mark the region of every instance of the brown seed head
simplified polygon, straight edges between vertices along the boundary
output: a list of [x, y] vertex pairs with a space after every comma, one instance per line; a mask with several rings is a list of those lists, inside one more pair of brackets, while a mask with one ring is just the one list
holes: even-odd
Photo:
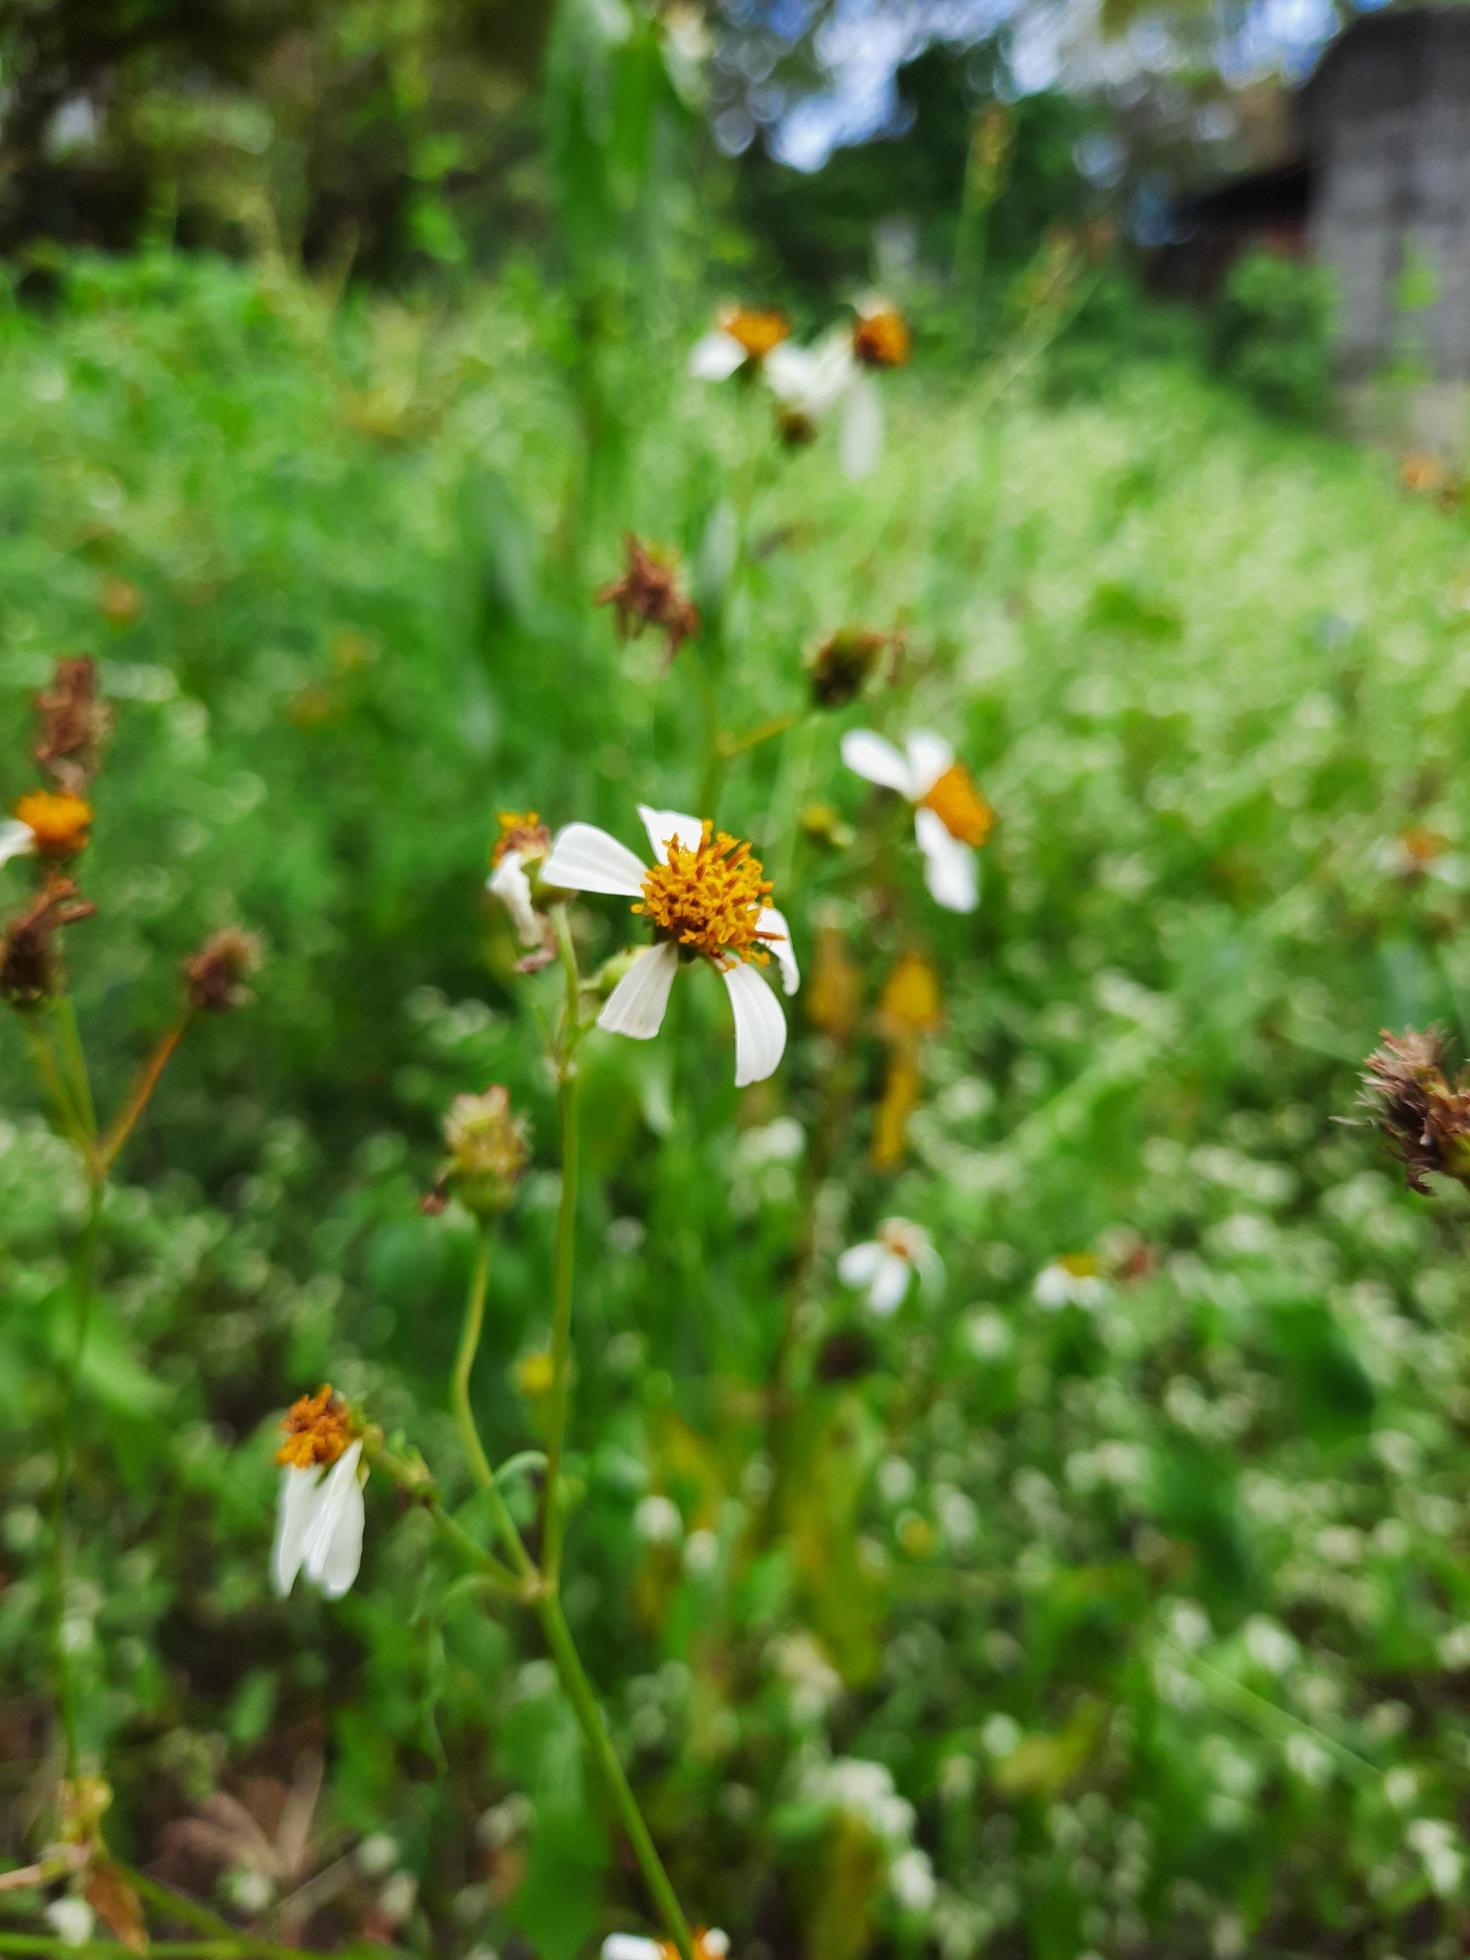
[[95, 776], [112, 726], [111, 711], [98, 695], [95, 660], [85, 656], [58, 659], [50, 685], [37, 696], [35, 706], [40, 725], [33, 753], [36, 761], [61, 789], [74, 795], [87, 788]]
[[0, 943], [0, 996], [17, 1009], [31, 1008], [59, 992], [64, 976], [59, 937], [60, 930], [92, 916], [96, 905], [80, 898], [76, 885], [64, 877], [53, 876], [31, 904], [13, 920]]
[[253, 997], [244, 982], [262, 965], [263, 950], [258, 937], [238, 928], [225, 928], [213, 933], [183, 966], [185, 994], [192, 1011], [222, 1013], [249, 1005]]
[[622, 577], [601, 587], [595, 596], [596, 604], [613, 606], [619, 633], [622, 638], [638, 638], [649, 625], [665, 634], [670, 662], [677, 654], [685, 640], [699, 632], [701, 623], [696, 608], [679, 590], [675, 564], [665, 555], [645, 545], [630, 532], [624, 539], [626, 566]]
[[527, 1120], [512, 1110], [508, 1089], [495, 1084], [481, 1094], [463, 1094], [453, 1101], [443, 1124], [448, 1154], [433, 1190], [422, 1207], [431, 1214], [442, 1210], [451, 1194], [476, 1216], [484, 1220], [504, 1212], [513, 1201], [519, 1181], [532, 1158]]
[[1434, 1171], [1470, 1185], [1470, 1077], [1463, 1071], [1452, 1080], [1447, 1071], [1447, 1041], [1441, 1028], [1423, 1031], [1407, 1030], [1399, 1035], [1383, 1033], [1382, 1044], [1368, 1058], [1359, 1100], [1403, 1166], [1410, 1188], [1427, 1195], [1426, 1174]]
[[346, 1403], [335, 1394], [330, 1384], [324, 1384], [315, 1395], [304, 1395], [293, 1404], [280, 1425], [286, 1439], [274, 1454], [280, 1465], [301, 1469], [327, 1466], [339, 1459], [353, 1439], [355, 1431]]

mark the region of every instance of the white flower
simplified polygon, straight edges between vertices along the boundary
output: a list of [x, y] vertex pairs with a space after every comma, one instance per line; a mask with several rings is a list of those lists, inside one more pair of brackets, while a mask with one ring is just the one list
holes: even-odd
[[691, 349], [687, 369], [693, 378], [715, 382], [725, 381], [747, 366], [761, 366], [787, 337], [791, 329], [785, 316], [776, 309], [725, 307], [720, 310], [716, 328], [699, 339]]
[[813, 435], [832, 413], [841, 410], [838, 444], [840, 462], [845, 475], [856, 482], [871, 473], [880, 459], [883, 435], [882, 399], [872, 375], [854, 355], [851, 335], [839, 331], [808, 349], [787, 344], [774, 348], [764, 364], [764, 377], [778, 403], [793, 438]]
[[[672, 1947], [658, 1941], [630, 1934], [612, 1934], [605, 1940], [601, 1949], [602, 1960], [665, 1960], [673, 1951]], [[713, 1929], [696, 1934], [694, 1944], [698, 1960], [725, 1960], [729, 1953], [729, 1940], [723, 1932]]]
[[937, 1889], [931, 1861], [922, 1850], [910, 1849], [900, 1854], [892, 1863], [889, 1872], [889, 1885], [894, 1898], [904, 1911], [918, 1914], [927, 1913], [935, 1903]]
[[869, 1309], [886, 1317], [895, 1311], [908, 1292], [911, 1277], [916, 1273], [925, 1289], [942, 1283], [943, 1265], [924, 1230], [903, 1219], [892, 1218], [882, 1222], [877, 1239], [855, 1245], [842, 1252], [836, 1265], [842, 1283], [855, 1288], [866, 1288]]
[[92, 1909], [82, 1897], [67, 1895], [52, 1901], [45, 1909], [44, 1915], [63, 1945], [70, 1947], [82, 1946], [91, 1939], [95, 1924], [95, 1917]]
[[841, 752], [845, 765], [866, 780], [904, 795], [914, 809], [916, 839], [925, 861], [925, 880], [931, 895], [940, 906], [959, 912], [972, 912], [978, 904], [978, 872], [975, 851], [988, 834], [993, 816], [965, 766], [957, 762], [950, 742], [935, 734], [917, 731], [908, 737], [906, 753], [870, 730], [851, 730], [842, 737]]
[[1099, 1273], [1096, 1260], [1087, 1254], [1072, 1254], [1056, 1259], [1042, 1269], [1033, 1284], [1033, 1298], [1037, 1304], [1052, 1312], [1070, 1304], [1086, 1310], [1092, 1310], [1106, 1298], [1106, 1283]]
[[662, 1025], [675, 975], [681, 966], [702, 955], [720, 974], [729, 995], [735, 1026], [737, 1087], [769, 1078], [780, 1062], [786, 1042], [786, 1022], [775, 995], [751, 962], [774, 955], [785, 993], [794, 994], [800, 979], [785, 916], [765, 902], [769, 887], [747, 845], [686, 814], [639, 805], [655, 862], [648, 868], [621, 842], [596, 826], [574, 822], [559, 832], [541, 873], [546, 883], [563, 889], [629, 897], [659, 935], [654, 946], [640, 952], [603, 1007], [598, 1026], [635, 1039], [652, 1039]]
[[682, 1535], [683, 1523], [678, 1507], [665, 1495], [651, 1492], [639, 1501], [634, 1514], [634, 1528], [637, 1535], [648, 1544], [671, 1544]]
[[359, 1468], [363, 1444], [355, 1440], [329, 1468], [284, 1466], [279, 1491], [277, 1527], [272, 1556], [272, 1578], [279, 1595], [289, 1595], [299, 1571], [304, 1568], [307, 1578], [329, 1598], [340, 1598], [352, 1585], [360, 1567], [365, 1515]]

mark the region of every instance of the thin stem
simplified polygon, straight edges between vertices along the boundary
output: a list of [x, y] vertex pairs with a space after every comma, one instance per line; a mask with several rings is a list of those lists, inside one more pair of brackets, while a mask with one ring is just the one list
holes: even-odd
[[171, 1917], [201, 1933], [232, 1941], [240, 1937], [237, 1929], [221, 1916], [206, 1906], [149, 1877], [137, 1869], [113, 1858], [109, 1862], [144, 1903], [151, 1905], [160, 1914]]
[[559, 1087], [562, 1161], [561, 1191], [557, 1226], [553, 1302], [552, 1359], [553, 1370], [546, 1479], [547, 1485], [544, 1563], [547, 1579], [554, 1588], [559, 1578], [566, 1512], [561, 1478], [570, 1402], [571, 1345], [579, 1153], [577, 1110], [577, 1075], [574, 1063], [566, 1064]]
[[534, 1579], [536, 1571], [519, 1530], [504, 1501], [478, 1431], [470, 1400], [470, 1379], [483, 1325], [490, 1261], [490, 1235], [488, 1226], [481, 1227], [452, 1382], [451, 1401], [461, 1441], [476, 1479], [489, 1494], [494, 1520], [517, 1574], [523, 1579]]
[[50, 1035], [39, 1015], [28, 1014], [25, 1019], [37, 1075], [49, 1099], [63, 1135], [84, 1153], [89, 1147], [82, 1119], [61, 1071]]
[[748, 752], [770, 740], [787, 732], [803, 718], [801, 713], [793, 711], [768, 719], [742, 737], [725, 736], [721, 744], [724, 757], [731, 759]]
[[87, 1217], [72, 1269], [75, 1323], [72, 1349], [65, 1368], [56, 1435], [56, 1467], [52, 1519], [52, 1609], [58, 1705], [63, 1735], [66, 1780], [71, 1781], [76, 1775], [78, 1757], [72, 1677], [65, 1642], [65, 1614], [67, 1567], [67, 1520], [76, 1394], [89, 1331], [95, 1289], [95, 1267], [104, 1192], [102, 1180], [94, 1174], [89, 1180]]
[[64, 1060], [70, 1071], [74, 1093], [84, 1132], [89, 1141], [97, 1136], [96, 1114], [74, 1006], [70, 995], [64, 992], [57, 995], [51, 1004], [52, 1015], [60, 1030]]
[[683, 1960], [695, 1960], [691, 1931], [611, 1742], [593, 1690], [581, 1662], [556, 1594], [547, 1593], [534, 1605], [565, 1690], [639, 1864], [643, 1877], [665, 1928]]
[[115, 1161], [147, 1107], [167, 1065], [186, 1032], [190, 1018], [187, 1014], [163, 1035], [141, 1072], [126, 1102], [104, 1140], [98, 1145], [97, 1156], [100, 1167], [105, 1173]]

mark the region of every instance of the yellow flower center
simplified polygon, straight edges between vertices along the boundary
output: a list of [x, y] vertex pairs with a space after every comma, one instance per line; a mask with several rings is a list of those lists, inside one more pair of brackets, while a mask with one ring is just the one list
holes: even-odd
[[994, 813], [979, 791], [973, 778], [963, 764], [953, 763], [919, 800], [920, 806], [933, 810], [954, 838], [974, 848], [983, 844], [992, 826]]
[[759, 929], [761, 914], [773, 887], [764, 877], [762, 862], [751, 855], [751, 845], [723, 832], [716, 833], [706, 819], [697, 848], [684, 849], [676, 835], [665, 841], [666, 862], [650, 868], [643, 881], [643, 898], [631, 908], [649, 919], [658, 937], [706, 957], [722, 968], [743, 960], [764, 964], [770, 958], [765, 946], [781, 935]]
[[93, 815], [91, 807], [83, 798], [64, 792], [40, 790], [23, 795], [14, 807], [14, 817], [32, 831], [39, 855], [62, 859], [75, 855], [85, 848]]
[[343, 1454], [352, 1438], [352, 1428], [346, 1405], [334, 1392], [330, 1384], [324, 1384], [316, 1394], [301, 1397], [294, 1403], [281, 1423], [286, 1439], [276, 1452], [276, 1461], [284, 1466], [306, 1469], [331, 1465]]
[[911, 332], [903, 316], [895, 308], [886, 308], [859, 317], [853, 328], [852, 346], [855, 357], [864, 364], [876, 367], [894, 367], [906, 364], [911, 353]]
[[540, 822], [539, 813], [533, 810], [521, 812], [497, 812], [497, 822], [499, 834], [491, 850], [491, 869], [497, 867], [509, 851], [516, 850], [526, 854], [537, 852], [544, 854], [550, 843], [550, 831]]
[[789, 337], [791, 330], [790, 321], [777, 309], [734, 308], [723, 313], [720, 318], [720, 328], [740, 345], [751, 360], [759, 361], [775, 347]]

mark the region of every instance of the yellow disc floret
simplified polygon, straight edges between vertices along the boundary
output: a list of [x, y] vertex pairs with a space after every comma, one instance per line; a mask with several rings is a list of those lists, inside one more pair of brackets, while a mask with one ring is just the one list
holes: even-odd
[[761, 916], [773, 888], [747, 843], [714, 829], [706, 819], [697, 848], [685, 849], [676, 835], [665, 841], [666, 861], [651, 868], [643, 880], [643, 897], [632, 909], [650, 920], [658, 937], [706, 957], [723, 969], [741, 960], [764, 963], [769, 959], [767, 945], [782, 935], [760, 929]]
[[775, 309], [738, 307], [727, 309], [720, 315], [719, 323], [722, 330], [739, 344], [751, 361], [758, 362], [775, 347], [790, 336], [791, 324], [786, 315]]
[[859, 315], [852, 330], [852, 347], [855, 358], [869, 367], [888, 368], [905, 365], [910, 357], [912, 341], [908, 323], [895, 307], [884, 306]]
[[994, 813], [980, 792], [968, 770], [959, 762], [947, 768], [919, 800], [920, 806], [933, 810], [953, 837], [967, 845], [978, 847], [983, 844], [992, 826]]
[[22, 796], [14, 807], [14, 817], [32, 831], [37, 853], [43, 857], [61, 859], [76, 855], [85, 848], [93, 815], [91, 806], [84, 798], [65, 792], [38, 790]]
[[294, 1403], [281, 1423], [286, 1439], [276, 1452], [276, 1462], [299, 1470], [331, 1465], [344, 1453], [353, 1437], [353, 1428], [347, 1406], [334, 1392], [330, 1384], [324, 1384], [316, 1394], [303, 1396]]
[[497, 812], [498, 835], [492, 847], [490, 860], [492, 869], [498, 866], [509, 851], [516, 850], [524, 856], [545, 854], [550, 845], [550, 830], [541, 823], [538, 811]]

